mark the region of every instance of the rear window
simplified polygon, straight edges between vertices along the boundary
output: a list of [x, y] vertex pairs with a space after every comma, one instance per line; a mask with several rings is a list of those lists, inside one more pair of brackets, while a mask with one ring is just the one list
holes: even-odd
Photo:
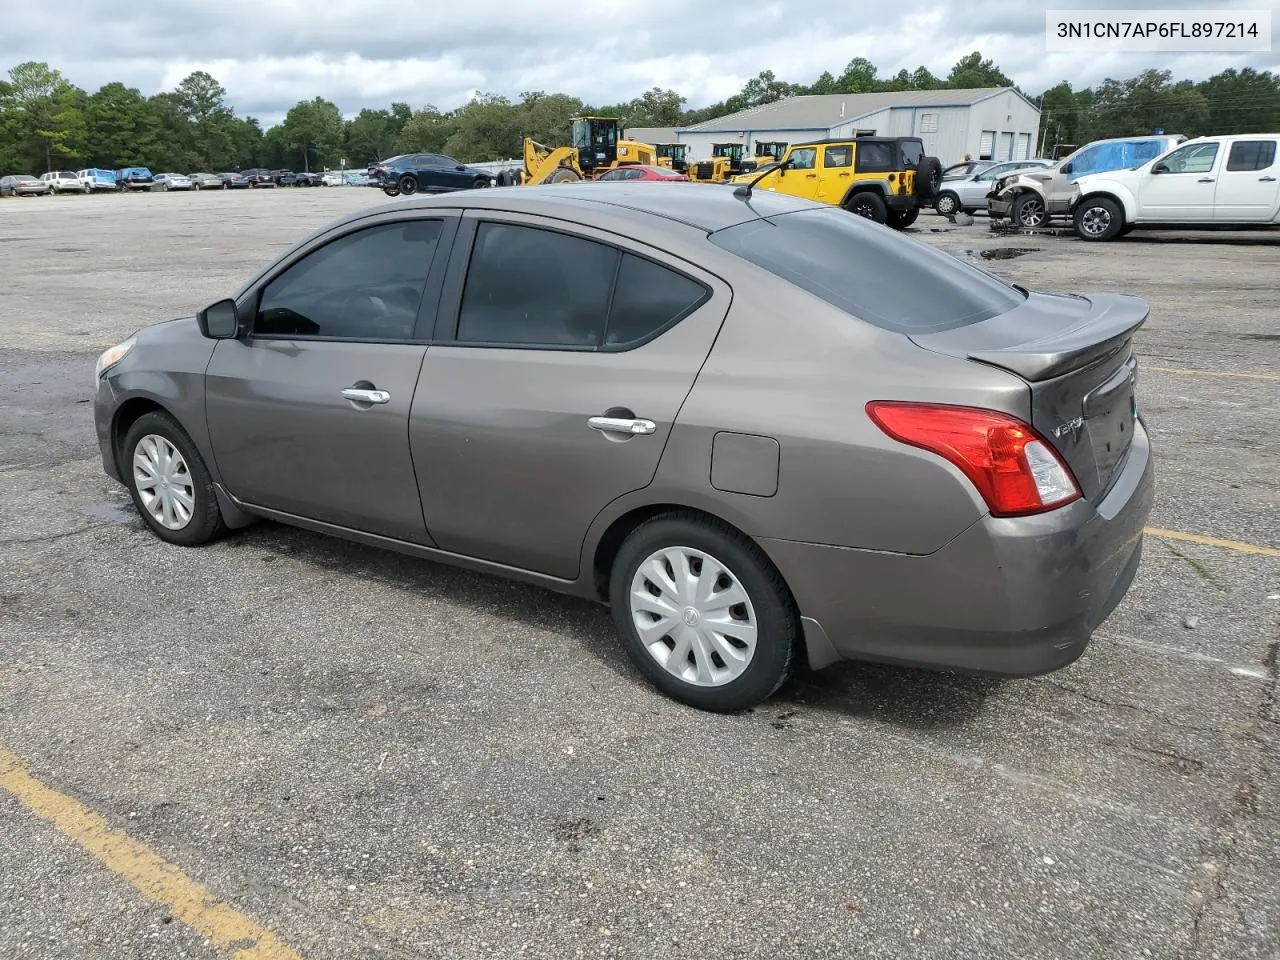
[[878, 327], [903, 334], [920, 334], [947, 330], [986, 320], [1014, 309], [1025, 300], [1020, 290], [935, 248], [837, 208], [801, 211], [743, 223], [711, 234], [711, 242], [851, 314]]

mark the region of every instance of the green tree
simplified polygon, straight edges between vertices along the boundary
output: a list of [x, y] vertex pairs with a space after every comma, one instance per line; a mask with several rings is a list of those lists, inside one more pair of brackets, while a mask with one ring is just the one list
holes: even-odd
[[317, 97], [308, 101], [301, 101], [289, 110], [282, 125], [281, 141], [287, 152], [288, 162], [308, 171], [313, 167], [338, 166], [343, 142], [343, 121], [338, 106], [323, 98]]
[[626, 105], [622, 114], [628, 125], [640, 127], [658, 127], [675, 126], [680, 123], [683, 107], [686, 101], [684, 97], [675, 91], [654, 86], [639, 97], [633, 99]]
[[933, 90], [943, 88], [944, 82], [931, 73], [931, 72], [926, 66], [919, 66], [911, 75], [911, 89], [920, 90]]
[[428, 104], [413, 114], [400, 131], [397, 152], [419, 152], [438, 153], [444, 150], [445, 145], [456, 129], [456, 125], [452, 118], [446, 117], [433, 105]]
[[[539, 91], [522, 93], [519, 106], [520, 116], [520, 135], [532, 137], [537, 142], [553, 146], [569, 143], [571, 118], [589, 112], [580, 99], [563, 94], [549, 94]], [[646, 123], [628, 120], [636, 125], [651, 125]], [[520, 156], [518, 152], [509, 156]]]
[[521, 111], [504, 96], [484, 92], [476, 96], [456, 113], [454, 131], [444, 145], [444, 152], [464, 162], [487, 161], [512, 158], [521, 155]]
[[85, 159], [89, 165], [111, 169], [153, 163], [159, 132], [159, 122], [155, 112], [138, 90], [117, 81], [105, 85], [89, 97], [85, 109], [86, 130]]
[[25, 172], [45, 171], [77, 159], [82, 155], [86, 133], [83, 111], [85, 96], [83, 92], [69, 84], [59, 71], [42, 62], [28, 61], [13, 66], [0, 96], [0, 113], [4, 119], [0, 128], [5, 146], [0, 149], [9, 164]]
[[1199, 135], [1209, 120], [1209, 105], [1204, 95], [1189, 81], [1173, 82], [1171, 71], [1148, 69], [1136, 77], [1121, 81], [1107, 79], [1097, 88], [1091, 122], [1084, 133], [1089, 139], [1148, 134], [1158, 128], [1191, 136]]
[[849, 62], [836, 82], [837, 92], [850, 94], [872, 92], [879, 89], [876, 66], [866, 59], [861, 57], [857, 57]]
[[1041, 110], [1041, 137], [1037, 144], [1044, 143], [1046, 154], [1056, 144], [1083, 144], [1089, 123], [1092, 104], [1092, 90], [1073, 91], [1069, 82], [1063, 81], [1042, 94], [1039, 105]]
[[394, 153], [401, 127], [392, 111], [366, 108], [346, 123], [344, 133], [344, 153], [349, 165], [353, 167], [364, 166], [389, 157]]
[[1238, 70], [1234, 68], [1228, 69], [1196, 85], [1196, 89], [1204, 97], [1209, 113], [1203, 132], [1218, 135], [1252, 133], [1280, 130], [1280, 78], [1268, 71], [1259, 72], [1251, 67]]
[[223, 169], [234, 162], [236, 152], [234, 137], [235, 116], [225, 103], [227, 91], [213, 76], [203, 71], [196, 71], [184, 78], [175, 91], [178, 110], [191, 126], [190, 142], [195, 165], [206, 171]]
[[1016, 85], [994, 63], [991, 59], [983, 59], [980, 52], [974, 51], [960, 59], [952, 68], [945, 84], [952, 89], [964, 89], [994, 87], [1011, 87]]
[[166, 91], [148, 98], [148, 104], [156, 120], [158, 128], [153, 147], [144, 163], [155, 172], [190, 172], [200, 165], [200, 155], [197, 140], [197, 130], [183, 111], [180, 95], [173, 91]]
[[821, 95], [834, 94], [839, 92], [835, 78], [830, 71], [823, 71], [813, 83], [807, 87], [805, 92], [811, 95]]

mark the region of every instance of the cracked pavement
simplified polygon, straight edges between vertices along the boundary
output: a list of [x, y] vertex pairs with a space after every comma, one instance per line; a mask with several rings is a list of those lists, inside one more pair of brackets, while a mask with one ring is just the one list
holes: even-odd
[[[88, 403], [95, 356], [142, 324], [190, 312], [222, 295], [307, 230], [382, 196], [358, 188], [0, 201], [0, 251], [7, 267], [0, 288], [0, 740], [41, 782], [89, 807], [274, 932], [305, 958], [822, 958], [1273, 960], [1280, 954], [1280, 734], [1277, 688], [1280, 559], [1150, 536], [1135, 586], [1078, 663], [1049, 677], [1010, 682], [850, 663], [799, 677], [759, 710], [733, 717], [698, 713], [661, 698], [632, 669], [598, 606], [266, 523], [199, 550], [167, 547], [144, 530], [122, 489], [101, 473]], [[1216, 233], [1173, 244], [1157, 236], [1099, 246], [1051, 236], [994, 235], [983, 220], [962, 229], [929, 214], [912, 233], [1028, 287], [1119, 290], [1149, 298], [1153, 316], [1138, 338], [1141, 404], [1157, 449], [1156, 527], [1280, 547], [1280, 380], [1196, 376], [1195, 369], [1280, 376], [1273, 309], [1280, 236], [1242, 245]], [[217, 958], [215, 949], [0, 789], [0, 958]], [[981, 260], [983, 248], [1037, 247], [1015, 259]]]

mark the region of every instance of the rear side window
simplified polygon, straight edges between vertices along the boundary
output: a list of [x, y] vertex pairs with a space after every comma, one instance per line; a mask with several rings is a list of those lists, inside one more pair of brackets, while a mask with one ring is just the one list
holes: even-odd
[[1012, 286], [937, 249], [835, 208], [801, 211], [748, 222], [711, 234], [711, 242], [849, 313], [880, 328], [905, 334], [919, 334], [947, 330], [975, 323], [1008, 312], [1024, 302], [1024, 295]]
[[624, 254], [619, 270], [607, 327], [606, 346], [619, 347], [648, 339], [691, 312], [707, 298], [708, 292], [702, 284], [654, 262], [629, 254]]
[[858, 141], [856, 148], [856, 162], [858, 172], [884, 172], [896, 170], [893, 145], [889, 143], [870, 141]]
[[1238, 141], [1232, 145], [1226, 166], [1227, 171], [1254, 171], [1268, 168], [1274, 163], [1276, 154], [1276, 142], [1272, 140], [1257, 140], [1255, 141]]
[[903, 163], [905, 168], [914, 168], [918, 167], [919, 162], [924, 153], [922, 141], [916, 140], [903, 140], [902, 145]]

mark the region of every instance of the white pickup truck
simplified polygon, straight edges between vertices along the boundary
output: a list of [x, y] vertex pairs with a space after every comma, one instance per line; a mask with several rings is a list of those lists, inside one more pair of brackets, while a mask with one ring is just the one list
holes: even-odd
[[1077, 236], [1088, 241], [1112, 240], [1139, 226], [1167, 226], [1179, 228], [1280, 225], [1280, 134], [1250, 134], [1244, 135], [1202, 137], [1186, 141], [1177, 148], [1136, 168], [1083, 176], [1076, 181], [1069, 208]]

